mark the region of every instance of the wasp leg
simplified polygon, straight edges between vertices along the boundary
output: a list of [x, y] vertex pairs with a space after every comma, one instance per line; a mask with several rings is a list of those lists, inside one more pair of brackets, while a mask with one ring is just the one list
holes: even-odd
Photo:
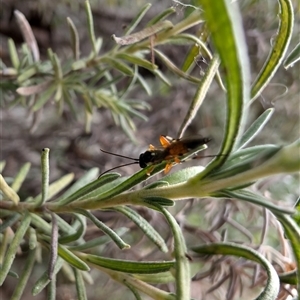
[[150, 143], [148, 150], [152, 151], [150, 150], [156, 150], [155, 146], [154, 146], [151, 144]]
[[174, 160], [177, 164], [181, 163], [181, 161], [177, 156], [175, 158], [174, 156]]
[[165, 167], [164, 172], [164, 174], [167, 174], [171, 169], [173, 165], [173, 163], [172, 162], [168, 163]]
[[148, 175], [146, 176], [150, 176], [152, 171], [153, 171], [154, 167], [154, 165], [152, 165], [149, 169], [146, 174]]

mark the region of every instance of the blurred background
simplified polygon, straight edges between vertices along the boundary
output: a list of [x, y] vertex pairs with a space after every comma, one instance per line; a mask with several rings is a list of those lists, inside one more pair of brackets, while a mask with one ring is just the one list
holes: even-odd
[[[84, 127], [84, 111], [79, 99], [75, 106], [80, 116], [76, 121], [66, 106], [61, 117], [56, 113], [56, 105], [49, 101], [38, 117], [38, 126], [32, 127], [34, 120], [28, 109], [19, 105], [10, 107], [6, 102], [1, 101], [0, 159], [6, 161], [4, 175], [8, 177], [13, 176], [25, 162], [31, 162], [32, 168], [21, 192], [23, 198], [40, 193], [40, 158], [41, 150], [46, 147], [50, 148], [50, 178], [51, 182], [70, 172], [74, 173], [77, 180], [85, 171], [98, 166], [101, 172], [128, 161], [101, 153], [99, 148], [136, 158], [147, 149], [149, 144], [159, 145], [159, 135], [164, 134], [175, 138], [187, 111], [196, 89], [196, 85], [177, 77], [169, 71], [157, 59], [156, 63], [173, 84], [170, 88], [145, 69], [139, 70], [151, 88], [152, 95], [148, 95], [140, 87], [131, 91], [130, 97], [146, 101], [152, 109], [145, 112], [148, 120], [133, 119], [138, 129], [134, 134], [136, 141], [132, 141], [120, 127], [116, 126], [110, 112], [106, 108], [94, 109], [91, 132], [87, 134]], [[19, 48], [24, 41], [13, 14], [14, 10], [19, 10], [25, 15], [33, 30], [41, 53], [41, 60], [47, 59], [47, 49], [51, 48], [62, 61], [72, 56], [66, 17], [70, 17], [78, 28], [81, 44], [80, 50], [82, 57], [89, 54], [91, 46], [87, 31], [84, 1], [54, 0], [50, 1], [2, 0], [0, 15], [0, 58], [6, 66], [11, 66], [6, 40], [11, 37]], [[267, 125], [252, 144], [287, 144], [299, 138], [300, 130], [300, 69], [299, 64], [287, 70], [281, 67], [269, 85], [252, 106], [248, 119], [249, 125], [267, 108], [273, 107], [276, 111]], [[250, 212], [256, 209], [234, 201], [205, 199], [201, 202], [189, 201], [177, 204], [173, 211], [183, 223], [188, 244], [192, 246], [195, 233], [203, 241], [219, 240], [224, 227], [231, 227], [222, 218], [226, 209], [231, 210], [233, 215], [249, 225], [248, 229], [257, 240], [263, 222], [259, 212], [249, 219]], [[278, 5], [276, 1], [249, 1], [240, 2], [251, 64], [252, 80], [254, 80], [268, 55], [272, 41], [276, 36], [278, 25]], [[126, 27], [147, 1], [91, 1], [96, 35], [103, 38], [102, 54], [111, 49], [115, 43], [111, 38], [112, 34], [122, 36]], [[205, 154], [210, 155], [217, 154], [222, 141], [225, 116], [225, 95], [216, 82], [214, 82], [197, 116], [186, 132], [186, 136], [199, 135], [213, 137]], [[158, 253], [126, 217], [107, 212], [97, 212], [97, 217], [114, 228], [127, 226], [131, 233], [124, 239], [132, 246], [131, 250], [120, 252], [112, 243], [98, 250], [105, 256], [139, 260], [170, 259], [169, 254]], [[282, 205], [294, 203], [299, 193], [299, 176], [283, 175], [260, 182], [256, 187]], [[96, 270], [92, 270], [95, 283], [88, 288], [89, 299], [133, 299], [131, 293]], [[184, 18], [189, 8], [176, 1], [150, 1], [152, 6], [136, 30], [141, 30], [151, 19], [166, 8], [174, 6], [177, 12], [169, 18], [174, 24]], [[163, 45], [158, 47], [180, 68], [190, 48], [186, 46]], [[167, 239], [171, 239], [168, 227], [161, 216], [149, 210], [140, 209], [140, 213]], [[76, 299], [75, 288], [62, 275], [58, 283], [58, 299]], [[211, 278], [196, 278], [193, 282], [193, 297], [197, 299], [213, 285]], [[296, 15], [294, 34], [289, 51], [299, 42], [300, 25], [299, 20], [299, 3], [294, 2]], [[207, 61], [199, 56], [193, 75], [200, 78], [207, 67]], [[0, 289], [2, 299], [8, 299], [14, 287], [14, 278]], [[226, 284], [215, 292], [210, 293], [211, 297], [206, 299], [225, 299], [222, 289], [227, 290]], [[124, 175], [130, 175], [138, 170], [139, 166], [128, 166], [117, 171]], [[91, 226], [88, 231], [91, 236], [100, 235], [99, 230]], [[40, 264], [40, 270], [36, 270], [34, 281], [45, 268], [45, 264]], [[173, 171], [196, 163], [192, 161], [175, 167]], [[204, 159], [196, 162], [205, 165], [209, 160]], [[231, 236], [236, 236], [236, 229], [229, 230]], [[44, 300], [45, 294], [34, 297]], [[18, 262], [22, 265], [22, 257]], [[166, 286], [166, 290], [173, 288]]]

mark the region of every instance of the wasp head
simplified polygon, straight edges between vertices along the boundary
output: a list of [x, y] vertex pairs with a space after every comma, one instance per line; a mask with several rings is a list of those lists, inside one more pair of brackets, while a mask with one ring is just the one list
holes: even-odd
[[143, 168], [147, 167], [148, 163], [150, 163], [152, 161], [153, 157], [153, 152], [149, 151], [147, 151], [145, 152], [141, 154], [140, 153], [139, 160], [139, 164], [141, 168]]

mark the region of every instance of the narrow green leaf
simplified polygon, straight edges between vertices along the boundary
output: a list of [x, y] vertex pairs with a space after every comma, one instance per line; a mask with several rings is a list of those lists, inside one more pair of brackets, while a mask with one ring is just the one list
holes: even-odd
[[164, 240], [157, 231], [153, 228], [151, 224], [149, 223], [135, 211], [128, 207], [124, 206], [119, 206], [114, 208], [114, 210], [119, 212], [125, 215], [126, 216], [136, 224], [145, 234], [161, 251], [166, 253], [168, 252], [168, 248]]
[[250, 143], [255, 136], [262, 130], [265, 125], [269, 120], [273, 114], [274, 112], [274, 108], [269, 108], [254, 121], [248, 129], [243, 135], [236, 148], [236, 150], [240, 149], [244, 147], [249, 143]]
[[297, 266], [296, 270], [297, 270], [296, 274], [297, 278], [297, 291], [299, 296], [300, 294], [300, 271], [299, 273], [300, 267], [300, 228], [297, 224], [292, 218], [291, 216], [288, 216], [281, 213], [275, 213], [276, 216], [279, 221], [283, 227], [284, 229], [285, 234], [289, 240], [290, 243], [293, 250], [293, 253], [295, 258], [295, 262]]
[[[145, 115], [139, 112], [133, 108], [134, 104], [131, 106], [130, 104], [128, 107], [129, 102], [127, 102], [124, 106], [124, 102], [122, 101], [121, 100], [119, 104], [122, 108], [126, 109], [126, 113], [124, 110], [125, 115], [124, 115], [128, 123], [132, 123], [131, 122], [132, 119], [128, 117], [127, 112], [145, 121], [149, 120], [148, 119]], [[134, 124], [130, 124], [131, 129], [134, 130], [135, 130], [135, 124], [133, 123]], [[145, 109], [147, 107], [146, 105], [142, 108]], [[141, 109], [140, 107], [139, 109]], [[123, 95], [122, 96], [123, 98]]]
[[298, 196], [298, 198], [295, 203], [294, 206], [295, 210], [295, 214], [293, 216], [294, 221], [298, 224], [298, 225], [300, 229], [300, 196]]
[[116, 56], [116, 58], [120, 59], [125, 60], [135, 65], [136, 65], [140, 66], [151, 71], [153, 71], [158, 68], [158, 66], [152, 63], [147, 60], [132, 54], [130, 55], [126, 53], [118, 53]]
[[[123, 192], [128, 190], [136, 185], [149, 178], [147, 174], [147, 169], [142, 169], [130, 177], [128, 178], [124, 178], [123, 176], [121, 183], [114, 185], [116, 186], [111, 186], [111, 188], [107, 190], [95, 197], [94, 201], [96, 202], [105, 200], [117, 195]], [[156, 173], [156, 169], [155, 168], [151, 174], [153, 174], [152, 175]], [[157, 168], [163, 169], [163, 166], [159, 165]]]
[[156, 49], [154, 49], [154, 50], [157, 55], [170, 70], [180, 77], [185, 79], [193, 83], [200, 84], [201, 82], [201, 78], [197, 78], [188, 74], [184, 72], [176, 66], [175, 65], [169, 58], [160, 51]]
[[[191, 51], [186, 58], [181, 68], [183, 72], [189, 73], [189, 70], [192, 65], [195, 61], [195, 58], [200, 55], [207, 57], [208, 57], [210, 61], [213, 57], [213, 56], [210, 50], [207, 45], [203, 42], [203, 40], [191, 34], [184, 33], [180, 33], [180, 34], [170, 37], [170, 41], [175, 40], [182, 40], [184, 44], [192, 42], [194, 46], [193, 47]], [[226, 88], [225, 88], [220, 75], [219, 71], [217, 71], [216, 78], [217, 81], [222, 90], [226, 91]], [[208, 31], [205, 25], [205, 32]], [[205, 33], [206, 35], [209, 33]]]
[[93, 214], [86, 210], [81, 209], [77, 209], [78, 213], [79, 213], [90, 219], [96, 226], [100, 229], [115, 242], [117, 246], [121, 249], [129, 249], [130, 247], [130, 245], [129, 245], [122, 240], [118, 234], [102, 222], [97, 219]]
[[34, 112], [39, 110], [42, 106], [43, 107], [46, 102], [51, 99], [51, 98], [56, 90], [57, 85], [54, 82], [46, 91], [41, 94], [38, 95], [37, 100], [32, 108], [32, 109]]
[[143, 188], [145, 189], [154, 189], [160, 187], [169, 186], [169, 183], [166, 181], [161, 180], [156, 182], [155, 182], [148, 185]]
[[21, 168], [20, 170], [14, 179], [13, 184], [12, 182], [11, 188], [16, 192], [18, 192], [28, 173], [30, 169], [31, 165], [31, 163], [25, 163]]
[[126, 35], [129, 35], [137, 26], [145, 15], [152, 5], [153, 4], [147, 3], [142, 8], [139, 13], [136, 14], [136, 16], [131, 22], [128, 26], [125, 32]]
[[136, 136], [134, 133], [136, 130], [135, 124], [133, 122], [129, 117], [125, 115], [121, 115], [119, 118], [120, 122], [120, 125], [123, 130], [127, 135], [133, 143], [137, 144], [137, 141]]
[[28, 281], [30, 276], [35, 262], [36, 254], [36, 249], [32, 250], [30, 250], [28, 254], [27, 252], [27, 258], [22, 273], [18, 282], [14, 289], [14, 292], [11, 298], [9, 299], [13, 300], [17, 300], [21, 299], [23, 293], [25, 289], [28, 284]]
[[34, 250], [37, 246], [37, 237], [36, 230], [34, 228], [30, 227], [29, 232], [29, 242], [28, 240], [29, 248], [30, 250]]
[[283, 60], [289, 45], [293, 32], [294, 18], [293, 5], [291, 0], [278, 0], [279, 5], [280, 13], [278, 14], [280, 23], [279, 22], [279, 26], [276, 40], [271, 44], [273, 45], [270, 53], [265, 63], [257, 77], [254, 82], [252, 86], [251, 97], [251, 102], [255, 100], [261, 93], [269, 83], [280, 66]]
[[146, 282], [156, 284], [166, 284], [175, 282], [175, 280], [172, 269], [169, 271], [153, 274], [136, 274], [135, 277], [136, 278], [144, 282]]
[[205, 24], [199, 29], [198, 29], [195, 37], [198, 38], [199, 36], [200, 43], [198, 42], [194, 43], [187, 55], [185, 59], [181, 69], [186, 72], [187, 72], [196, 64], [195, 60], [199, 57], [207, 58], [207, 57], [211, 59], [212, 55], [207, 53], [207, 49], [210, 54], [210, 52], [207, 48], [206, 44], [208, 40], [210, 34], [206, 25]]
[[108, 64], [122, 73], [128, 76], [132, 76], [134, 75], [134, 71], [128, 65], [124, 63], [120, 60], [110, 57], [102, 57], [101, 60], [101, 62], [106, 63]]
[[171, 207], [175, 205], [175, 202], [169, 199], [161, 197], [155, 196], [147, 196], [149, 197], [144, 197], [143, 200], [146, 203], [151, 204], [155, 204], [163, 206], [171, 206]]
[[45, 148], [42, 150], [41, 161], [41, 165], [42, 185], [42, 190], [41, 197], [37, 197], [36, 200], [37, 200], [35, 203], [37, 207], [40, 206], [41, 206], [45, 203], [48, 198], [49, 184], [49, 171], [50, 173], [49, 166], [49, 154], [50, 150], [49, 148]]
[[221, 167], [224, 168], [232, 162], [236, 163], [236, 160], [243, 160], [250, 157], [254, 157], [256, 156], [263, 151], [270, 152], [270, 154], [273, 150], [274, 152], [280, 150], [280, 148], [282, 147], [271, 144], [266, 144], [262, 145], [259, 145], [241, 149], [231, 154], [230, 155], [227, 160], [225, 164]]
[[[77, 228], [78, 226], [75, 227], [74, 233], [70, 233], [70, 232], [65, 235], [61, 236], [58, 240], [60, 244], [66, 244], [77, 240], [81, 237], [82, 237], [86, 229], [86, 222], [85, 217], [82, 216], [78, 214], [73, 214], [76, 218], [80, 224], [79, 228]], [[74, 224], [72, 227], [74, 228]]]
[[39, 215], [31, 213], [31, 219], [32, 217], [31, 224], [33, 225], [37, 228], [38, 228], [40, 232], [44, 233], [48, 236], [52, 235], [51, 234], [51, 225], [41, 217]]
[[297, 285], [297, 272], [295, 271], [290, 271], [292, 272], [281, 273], [283, 274], [278, 274], [280, 281], [281, 285], [283, 283], [285, 283], [293, 285]]
[[[32, 295], [35, 296], [41, 292], [50, 282], [47, 271], [46, 273], [45, 271], [42, 276], [39, 278], [35, 284], [32, 289]], [[64, 263], [64, 261], [62, 258], [58, 258], [54, 269], [54, 274], [57, 274], [60, 270]]]
[[[81, 223], [79, 221], [75, 221], [75, 223], [71, 225], [62, 217], [56, 214], [56, 217], [60, 233], [63, 235], [63, 234], [67, 234], [67, 235], [76, 233], [77, 232], [77, 228], [79, 227]], [[81, 216], [83, 218], [83, 222], [85, 218]], [[73, 214], [72, 215], [73, 217]]]
[[8, 276], [18, 279], [19, 277], [19, 276], [16, 272], [10, 271], [9, 270]]
[[156, 16], [151, 20], [147, 23], [145, 27], [149, 27], [163, 20], [170, 15], [174, 13], [176, 13], [176, 9], [173, 7], [171, 7], [167, 9], [162, 12]]
[[47, 288], [47, 300], [54, 300], [58, 299], [56, 297], [56, 274], [55, 274], [53, 279], [49, 282], [49, 284]]
[[172, 84], [166, 76], [159, 70], [156, 70], [152, 73], [155, 75], [163, 82], [168, 86], [171, 87], [172, 85]]
[[96, 56], [97, 54], [96, 39], [94, 29], [94, 25], [92, 12], [90, 4], [88, 0], [86, 0], [85, 3], [85, 9], [87, 17], [88, 26], [89, 36], [92, 44], [93, 52], [93, 56]]
[[87, 271], [91, 270], [90, 269], [88, 265], [74, 254], [72, 252], [62, 245], [58, 244], [58, 255], [71, 265], [76, 268], [80, 270]]
[[64, 89], [63, 90], [63, 97], [65, 102], [67, 102], [67, 103], [70, 108], [70, 110], [75, 120], [78, 120], [78, 113], [77, 109], [74, 104], [73, 97], [75, 97], [75, 93], [68, 91], [70, 90]]
[[226, 255], [231, 255], [239, 257], [243, 257], [249, 260], [255, 261], [260, 264], [266, 269], [268, 276], [267, 282], [264, 290], [259, 296], [256, 300], [267, 300], [276, 299], [279, 291], [279, 279], [276, 271], [270, 262], [261, 254], [257, 251], [249, 247], [244, 246], [239, 244], [229, 243], [221, 242], [223, 243], [214, 243], [206, 245], [195, 247], [191, 249], [197, 253], [206, 254], [213, 255], [211, 254]]
[[264, 207], [270, 210], [271, 212], [276, 213], [290, 214], [290, 215], [294, 213], [294, 209], [282, 207], [272, 204], [270, 200], [264, 197], [246, 190], [232, 191], [227, 190], [223, 190], [212, 195], [215, 197], [224, 197], [234, 199], [238, 199], [252, 203], [257, 205], [261, 207]]
[[55, 102], [59, 102], [59, 108], [58, 112], [59, 110], [59, 115], [61, 116], [63, 108], [63, 88], [64, 88], [62, 84], [63, 83], [58, 83], [56, 87], [56, 91], [54, 96], [54, 100]]
[[24, 39], [33, 56], [33, 58], [35, 62], [39, 61], [40, 57], [39, 48], [31, 27], [24, 14], [17, 10], [14, 10], [14, 15], [16, 19]]
[[93, 113], [93, 107], [92, 102], [89, 95], [87, 94], [83, 94], [82, 96], [84, 100], [84, 102], [85, 112], [91, 114]]
[[152, 95], [152, 91], [146, 80], [139, 74], [137, 74], [137, 79], [146, 92], [148, 96], [149, 95]]
[[82, 272], [76, 268], [72, 268], [74, 269], [75, 279], [75, 281], [77, 293], [78, 300], [85, 300], [89, 299], [87, 297], [85, 285], [82, 274]]
[[7, 199], [11, 200], [16, 206], [19, 203], [20, 199], [20, 198], [16, 192], [8, 185], [2, 175], [1, 173], [0, 176], [0, 189]]
[[[238, 141], [242, 133], [246, 117], [244, 110], [244, 103], [249, 102], [250, 94], [250, 69], [242, 21], [237, 2], [233, 2], [224, 0], [220, 1], [200, 0], [205, 16], [207, 22], [207, 26], [211, 33], [215, 47], [220, 56], [222, 65], [224, 69], [227, 93], [227, 113], [225, 129], [225, 133], [221, 149], [219, 154], [230, 154], [234, 146]], [[222, 155], [216, 157], [196, 179], [199, 180], [218, 168], [226, 161], [227, 157]]]
[[72, 18], [67, 17], [67, 22], [69, 27], [71, 38], [71, 47], [73, 51], [73, 54], [74, 60], [78, 61], [80, 56], [79, 39], [78, 31], [77, 30], [75, 25], [71, 19]]
[[[193, 61], [196, 55], [197, 57], [198, 56], [200, 49], [199, 51], [199, 47], [204, 56], [209, 58], [210, 59], [214, 58], [209, 48], [205, 42], [201, 39], [194, 35], [186, 33], [181, 33], [177, 35], [169, 38], [171, 42], [174, 41], [178, 41], [179, 44], [181, 40], [182, 41], [181, 44], [191, 44], [195, 46], [197, 50], [198, 50], [197, 55], [196, 54], [193, 58]], [[188, 70], [188, 66], [184, 67], [183, 65], [182, 70], [185, 72], [189, 71]], [[185, 65], [185, 64], [186, 63], [182, 64]]]
[[188, 180], [198, 174], [205, 169], [204, 168], [203, 166], [192, 166], [194, 167], [189, 167], [169, 174], [163, 178], [169, 185], [172, 185], [184, 182]]
[[36, 74], [38, 71], [37, 67], [35, 65], [31, 65], [29, 68], [23, 71], [22, 72], [18, 77], [17, 80], [18, 83], [21, 83], [27, 80]]
[[[118, 184], [119, 183], [114, 181], [120, 177], [120, 174], [114, 173], [110, 173], [104, 175], [97, 179], [82, 187], [70, 195], [65, 198], [66, 197], [59, 198], [58, 200], [58, 204], [61, 205], [65, 205], [72, 202], [77, 201], [88, 198], [93, 195], [96, 194], [100, 194]], [[119, 179], [123, 181], [125, 179]]]
[[86, 61], [83, 59], [75, 61], [74, 61], [72, 65], [72, 70], [75, 71], [80, 70], [86, 68]]
[[85, 261], [101, 267], [121, 272], [136, 274], [148, 274], [164, 272], [170, 270], [170, 268], [174, 267], [174, 261], [160, 262], [153, 261], [141, 262], [124, 260], [112, 259], [89, 254], [79, 254], [80, 257]]
[[3, 263], [2, 267], [0, 270], [0, 285], [1, 287], [14, 261], [16, 254], [25, 234], [30, 224], [31, 218], [30, 216], [27, 212], [23, 217], [17, 230], [14, 236], [6, 253]]
[[4, 260], [5, 255], [7, 251], [7, 249], [11, 240], [10, 235], [10, 231], [8, 230], [4, 230], [2, 234], [2, 239], [0, 245], [0, 269], [2, 268], [2, 264]]
[[[117, 95], [118, 94], [118, 90], [116, 86], [116, 84], [110, 84], [108, 88], [109, 88], [110, 92], [109, 94], [113, 95]], [[114, 78], [113, 77], [111, 73], [109, 69], [105, 68], [104, 73], [104, 75], [107, 81], [110, 81]]]
[[27, 68], [25, 67], [30, 67], [33, 63], [34, 65], [34, 60], [30, 48], [29, 50], [29, 46], [25, 43], [21, 45], [21, 52], [23, 55], [23, 57], [21, 59], [20, 69]]
[[285, 69], [287, 69], [294, 66], [300, 59], [300, 41], [290, 53], [286, 59], [285, 58], [284, 65]]
[[[69, 246], [68, 248], [73, 251], [84, 251], [98, 246], [102, 246], [112, 241], [111, 238], [105, 235], [98, 238], [93, 239], [82, 244], [74, 246]], [[115, 230], [117, 235], [121, 236], [128, 232], [129, 230], [128, 228], [122, 227]]]
[[133, 75], [130, 79], [130, 81], [126, 87], [125, 87], [120, 95], [118, 103], [120, 106], [124, 108], [124, 110], [135, 110], [132, 108], [134, 107], [129, 104], [131, 103], [123, 100], [126, 99], [128, 95], [132, 90], [136, 84], [138, 72], [138, 65], [134, 65], [134, 77]]
[[87, 272], [83, 272], [81, 273], [83, 278], [83, 279], [85, 283], [89, 285], [93, 285], [94, 284], [94, 280], [92, 276], [94, 274]]
[[[75, 174], [71, 173], [60, 178], [56, 181], [51, 184], [50, 183], [47, 199], [46, 197], [46, 201], [47, 201], [53, 197], [66, 187], [68, 185], [71, 183], [74, 177], [74, 175]], [[37, 202], [41, 201], [40, 199], [42, 198], [42, 194], [40, 194], [34, 198], [33, 201], [37, 203]]]
[[[234, 156], [229, 156], [229, 157], [225, 164], [221, 168], [210, 174], [209, 174], [208, 178], [215, 180], [220, 179], [225, 179], [232, 176], [237, 176], [243, 172], [250, 171], [256, 166], [264, 164], [279, 152], [281, 148], [279, 147], [269, 147], [263, 148], [262, 146], [260, 151], [257, 151], [260, 148], [256, 147], [257, 148], [255, 152], [250, 152], [246, 155], [243, 154], [248, 152], [247, 151], [243, 152], [239, 150], [240, 156], [235, 156], [235, 160], [230, 158]], [[242, 183], [245, 184], [246, 182]]]
[[[109, 79], [107, 79], [101, 83], [101, 80], [104, 75], [103, 73], [101, 77], [100, 74], [101, 72], [98, 73], [98, 74], [100, 78], [97, 81], [97, 76], [95, 76], [92, 80], [91, 78], [90, 85], [93, 86], [97, 86], [98, 89], [105, 89], [107, 88], [112, 90], [114, 94], [118, 92], [116, 88], [116, 84], [117, 84], [124, 78], [123, 75], [115, 76], [117, 77], [112, 77]], [[92, 100], [94, 100], [93, 97]], [[96, 103], [95, 105], [97, 105]]]
[[170, 214], [168, 210], [160, 206], [156, 205], [156, 206], [161, 212], [165, 217], [171, 228], [174, 239], [174, 251], [176, 260], [174, 266], [176, 271], [175, 275], [176, 281], [176, 298], [183, 300], [190, 300], [190, 287], [191, 289], [190, 268], [188, 259], [186, 256], [187, 250], [184, 237], [180, 227], [175, 218]]
[[81, 189], [83, 187], [90, 183], [93, 180], [98, 177], [99, 173], [99, 169], [97, 168], [93, 168], [89, 170], [80, 178], [65, 192], [64, 192], [62, 196], [55, 200], [58, 201], [56, 202], [62, 201]]
[[13, 68], [14, 67], [17, 71], [20, 65], [20, 62], [16, 47], [13, 39], [9, 38], [8, 41], [8, 49], [10, 57], [12, 64]]
[[58, 254], [58, 228], [56, 214], [52, 212], [50, 212], [51, 218], [51, 228], [50, 253], [48, 267], [48, 276], [51, 281], [55, 275], [54, 272], [54, 268], [57, 260]]
[[212, 81], [216, 74], [218, 70], [220, 62], [218, 56], [215, 56], [210, 63], [205, 75], [202, 79], [200, 84], [199, 84], [193, 99], [191, 103], [187, 113], [180, 127], [179, 131], [177, 135], [180, 139], [183, 136], [187, 128], [191, 123], [195, 117], [201, 106], [207, 94], [209, 88], [210, 88]]
[[[202, 14], [200, 10], [195, 10], [195, 11], [185, 18], [180, 22], [173, 26], [171, 22], [166, 20], [159, 23], [160, 24], [165, 25], [165, 28], [159, 32], [158, 31], [155, 35], [155, 45], [158, 45], [166, 43], [166, 41], [169, 37], [174, 36], [189, 29], [190, 28], [199, 24], [203, 22]], [[130, 52], [133, 53], [136, 51], [140, 50], [140, 49], [149, 47], [149, 39], [144, 39], [146, 40], [142, 41], [137, 44], [131, 46], [130, 48]], [[148, 30], [153, 33], [153, 30]], [[153, 25], [157, 27], [158, 24]]]
[[53, 60], [52, 60], [54, 72], [55, 72], [55, 78], [58, 82], [62, 80], [63, 76], [63, 73], [59, 58], [58, 57], [56, 53], [53, 53]]
[[[197, 62], [197, 58], [199, 57], [199, 51], [200, 45], [196, 44], [194, 44], [191, 48], [186, 57], [181, 68], [182, 71], [188, 73], [189, 75], [191, 71]], [[200, 68], [200, 74], [202, 73]]]
[[133, 286], [127, 282], [125, 280], [124, 284], [130, 289], [134, 296], [136, 300], [142, 300], [142, 298], [137, 289]]
[[84, 121], [85, 125], [84, 127], [85, 129], [85, 133], [87, 134], [91, 134], [92, 123], [93, 119], [92, 121], [93, 116], [92, 114], [85, 110], [85, 123]]
[[103, 42], [103, 38], [99, 37], [96, 39], [96, 52], [99, 53], [101, 49]]
[[[269, 172], [269, 174], [280, 173], [298, 173], [300, 169], [300, 139], [291, 144], [280, 148], [280, 150], [267, 161], [264, 165], [257, 167], [257, 168], [261, 173], [263, 168], [265, 170], [262, 172]], [[261, 168], [260, 170], [258, 169]]]

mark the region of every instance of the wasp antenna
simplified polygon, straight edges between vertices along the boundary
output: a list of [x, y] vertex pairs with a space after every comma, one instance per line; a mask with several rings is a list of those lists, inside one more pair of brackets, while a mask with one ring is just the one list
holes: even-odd
[[138, 162], [133, 162], [125, 164], [120, 165], [112, 168], [108, 170], [107, 170], [99, 175], [98, 178], [98, 179], [104, 175], [105, 174], [111, 171], [122, 167], [131, 165], [140, 163], [137, 161]]
[[118, 154], [107, 151], [100, 148], [100, 152], [101, 151], [104, 153], [119, 157], [120, 157], [133, 160], [137, 163], [139, 162], [139, 159], [138, 158], [134, 158], [126, 156], [125, 156]]

